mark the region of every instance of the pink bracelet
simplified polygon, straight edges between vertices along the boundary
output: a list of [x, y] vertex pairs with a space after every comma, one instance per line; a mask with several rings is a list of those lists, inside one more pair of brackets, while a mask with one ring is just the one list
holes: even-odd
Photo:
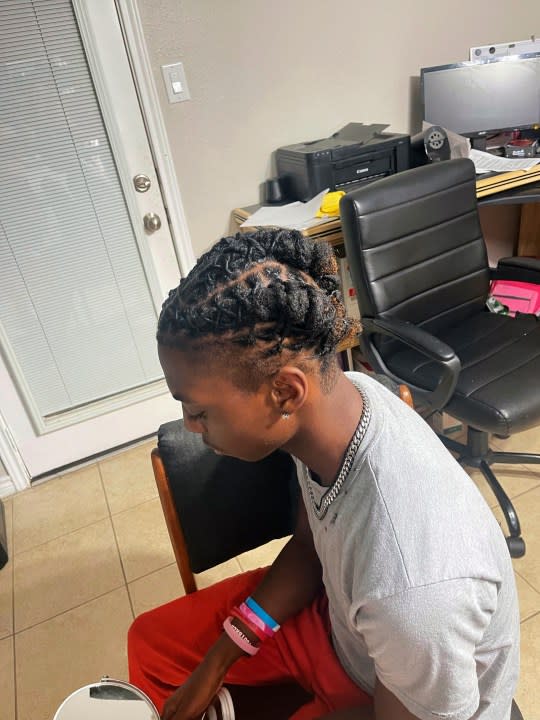
[[242, 629], [242, 625], [245, 625], [262, 643], [268, 639], [264, 631], [257, 625], [252, 622], [242, 613], [238, 607], [233, 607], [230, 612], [232, 617], [235, 618], [241, 622], [240, 629]]
[[254, 656], [259, 651], [259, 647], [253, 645], [241, 631], [232, 624], [232, 616], [230, 616], [223, 622], [223, 629], [229, 637], [239, 648], [250, 656]]
[[274, 631], [260, 618], [243, 602], [239, 607], [240, 613], [249, 621], [254, 624], [262, 630], [267, 637], [273, 637]]

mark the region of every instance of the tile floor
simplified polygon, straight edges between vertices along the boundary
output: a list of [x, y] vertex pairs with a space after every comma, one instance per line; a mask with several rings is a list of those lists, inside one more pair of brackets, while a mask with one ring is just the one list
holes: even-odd
[[[134, 616], [183, 592], [164, 522], [149, 460], [152, 440], [86, 467], [48, 481], [5, 500], [11, 561], [0, 572], [0, 720], [50, 720], [63, 698], [78, 687], [107, 675], [120, 678], [127, 678], [125, 636]], [[528, 548], [525, 558], [514, 561], [521, 606], [522, 626], [522, 672], [517, 698], [526, 720], [540, 720], [540, 563], [540, 466], [515, 466], [497, 473], [516, 502]], [[283, 543], [279, 541], [239, 557], [199, 577], [203, 587], [224, 576], [271, 562]], [[501, 448], [540, 452], [540, 431], [536, 430], [496, 443]], [[495, 504], [477, 473], [473, 473], [491, 506]]]

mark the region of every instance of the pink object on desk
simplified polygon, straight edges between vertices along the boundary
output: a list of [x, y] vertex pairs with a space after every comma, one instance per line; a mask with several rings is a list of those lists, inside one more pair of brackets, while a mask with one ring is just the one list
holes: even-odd
[[540, 285], [530, 283], [515, 281], [496, 280], [492, 282], [490, 294], [509, 308], [509, 313], [513, 316], [516, 312], [540, 314]]

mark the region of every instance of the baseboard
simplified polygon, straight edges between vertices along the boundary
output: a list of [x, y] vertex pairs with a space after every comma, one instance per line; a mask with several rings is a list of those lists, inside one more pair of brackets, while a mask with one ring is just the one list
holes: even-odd
[[9, 476], [2, 476], [0, 479], [0, 498], [8, 496], [13, 494], [16, 490], [12, 481]]

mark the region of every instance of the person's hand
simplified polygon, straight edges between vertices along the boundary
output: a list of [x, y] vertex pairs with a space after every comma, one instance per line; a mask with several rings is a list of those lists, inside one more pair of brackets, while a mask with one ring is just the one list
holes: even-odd
[[213, 700], [222, 685], [223, 675], [215, 671], [203, 661], [183, 685], [178, 688], [166, 701], [162, 713], [162, 720], [199, 720]]

